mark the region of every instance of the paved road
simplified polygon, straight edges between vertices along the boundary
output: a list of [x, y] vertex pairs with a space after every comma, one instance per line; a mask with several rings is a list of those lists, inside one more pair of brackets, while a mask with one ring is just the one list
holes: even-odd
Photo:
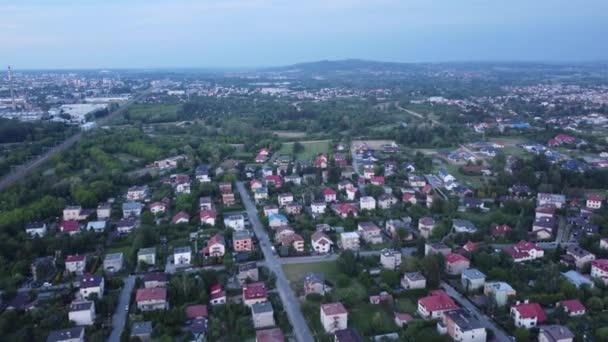
[[297, 341], [302, 342], [313, 342], [314, 340], [312, 335], [301, 312], [299, 301], [291, 289], [282, 268], [281, 263], [270, 247], [272, 245], [265, 229], [258, 218], [258, 212], [244, 186], [243, 182], [237, 182], [237, 188], [245, 207], [254, 231], [260, 241], [260, 245], [264, 255], [267, 267], [276, 275], [276, 287], [283, 304], [284, 309], [293, 328]]
[[454, 299], [463, 307], [467, 309], [477, 317], [480, 322], [485, 328], [493, 331], [495, 337], [494, 340], [501, 342], [507, 342], [511, 341], [510, 337], [488, 317], [483, 313], [474, 305], [466, 298], [461, 295], [461, 294], [448, 284], [442, 281], [440, 286], [446, 291], [446, 293]]
[[[279, 259], [280, 264], [303, 264], [307, 263], [328, 262], [337, 260], [340, 254], [328, 254], [326, 255], [315, 255], [311, 256], [291, 257], [284, 257]], [[406, 247], [401, 249], [402, 256], [410, 256], [417, 252], [417, 248], [413, 247]], [[382, 251], [360, 251], [359, 255], [364, 257], [369, 256], [379, 256]]]
[[135, 283], [135, 276], [131, 275], [123, 279], [124, 285], [122, 290], [120, 294], [119, 301], [117, 305], [115, 313], [112, 319], [112, 331], [110, 336], [108, 340], [110, 342], [120, 342], [120, 338], [124, 328], [126, 322], [128, 311], [124, 308], [129, 305], [131, 296]]
[[[0, 179], [0, 191], [1, 191], [26, 176], [49, 159], [56, 154], [66, 150], [72, 146], [82, 138], [83, 134], [80, 132], [75, 134], [36, 158], [18, 168], [9, 174]], [[113, 117], [124, 113], [128, 107], [151, 92], [155, 88], [151, 88], [119, 106], [120, 107], [105, 117], [97, 120], [97, 126], [100, 126]]]
[[429, 120], [434, 124], [438, 125], [439, 126], [443, 126], [443, 124], [437, 120], [423, 115], [414, 111], [401, 107], [399, 103], [397, 101], [396, 103], [396, 108], [409, 114], [423, 120]]

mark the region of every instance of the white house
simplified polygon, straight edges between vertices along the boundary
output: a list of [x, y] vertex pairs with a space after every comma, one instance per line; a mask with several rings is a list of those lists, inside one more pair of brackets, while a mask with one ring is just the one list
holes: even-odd
[[359, 250], [360, 246], [360, 238], [358, 233], [356, 232], [344, 232], [340, 234], [340, 247], [345, 250], [351, 250], [355, 251]]
[[311, 235], [311, 244], [314, 251], [320, 254], [324, 254], [328, 253], [331, 249], [331, 247], [333, 244], [332, 240], [326, 235], [322, 232], [318, 231]]
[[376, 208], [376, 201], [373, 197], [369, 196], [365, 196], [360, 198], [360, 206], [361, 210], [375, 210]]
[[486, 275], [480, 271], [472, 268], [473, 269], [467, 269], [461, 272], [461, 282], [464, 288], [469, 291], [473, 291], [484, 287]]
[[192, 254], [190, 246], [184, 246], [182, 247], [178, 247], [174, 248], [174, 251], [173, 255], [174, 259], [174, 263], [177, 267], [179, 265], [183, 266], [191, 264], [191, 260]]
[[245, 228], [245, 219], [243, 215], [241, 214], [233, 214], [231, 215], [226, 215], [224, 219], [224, 225], [238, 231], [239, 230], [244, 230]]
[[320, 319], [325, 331], [328, 333], [332, 333], [338, 330], [342, 330], [347, 328], [348, 317], [348, 313], [344, 306], [339, 302], [332, 303], [322, 304], [320, 308]]
[[394, 270], [400, 266], [402, 262], [402, 257], [401, 253], [397, 250], [389, 249], [382, 249], [380, 256], [380, 262], [383, 268]]
[[93, 275], [91, 274], [84, 274], [80, 282], [79, 292], [80, 298], [88, 298], [91, 294], [96, 294], [98, 298], [102, 298], [104, 293], [105, 283], [103, 276], [98, 274]]
[[486, 330], [482, 324], [473, 314], [466, 310], [462, 309], [445, 312], [443, 320], [446, 327], [448, 335], [450, 336], [453, 341], [466, 342], [485, 342], [487, 338], [487, 334]]
[[65, 268], [67, 272], [72, 273], [79, 274], [77, 275], [83, 274], [86, 264], [86, 256], [84, 255], [70, 255], [66, 257], [65, 262]]
[[407, 290], [422, 289], [426, 288], [426, 278], [419, 272], [409, 272], [405, 273], [401, 281], [401, 286]]
[[542, 308], [539, 304], [535, 303], [529, 303], [526, 299], [523, 303], [517, 302], [516, 305], [512, 306], [510, 312], [513, 319], [516, 327], [521, 328], [529, 329], [537, 326], [542, 323], [546, 321], [546, 316]]
[[33, 237], [36, 236], [42, 237], [46, 234], [47, 230], [47, 226], [45, 223], [41, 222], [34, 222], [26, 225], [26, 233]]
[[93, 301], [73, 301], [70, 306], [70, 310], [68, 314], [69, 321], [71, 321], [80, 326], [83, 325], [90, 325], [94, 324], [95, 319], [96, 315], [95, 306]]
[[324, 214], [326, 210], [327, 206], [328, 205], [324, 202], [313, 202], [311, 205], [311, 210], [313, 214]]

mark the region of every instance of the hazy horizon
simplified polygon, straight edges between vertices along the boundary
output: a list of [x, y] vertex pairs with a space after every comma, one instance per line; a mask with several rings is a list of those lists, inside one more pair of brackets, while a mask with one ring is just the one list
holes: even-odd
[[1, 64], [14, 66], [15, 70], [59, 69], [247, 69], [280, 66], [324, 60], [358, 59], [390, 62], [415, 63], [506, 62], [559, 63], [599, 62], [608, 61], [608, 48], [602, 42], [608, 34], [608, 1], [588, 0], [582, 4], [564, 0], [514, 1], [504, 3], [482, 0], [456, 2], [444, 0], [416, 0], [408, 1], [386, 0], [369, 1], [363, 0], [312, 0], [294, 3], [283, 0], [180, 0], [172, 2], [158, 0], [106, 1], [91, 1], [57, 0], [50, 4], [42, 0], [26, 0], [15, 3], [0, 1], [3, 20], [0, 24]]

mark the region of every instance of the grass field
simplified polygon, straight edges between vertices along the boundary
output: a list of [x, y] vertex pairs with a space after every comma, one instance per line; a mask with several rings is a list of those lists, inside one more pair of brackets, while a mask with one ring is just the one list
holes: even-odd
[[308, 263], [302, 264], [289, 264], [283, 265], [283, 269], [287, 278], [291, 282], [298, 282], [303, 280], [306, 273], [310, 272], [323, 273], [328, 281], [336, 280], [335, 278], [339, 272], [338, 266], [335, 261], [329, 261], [327, 262]]
[[447, 163], [436, 167], [436, 171], [437, 170], [444, 168], [451, 174], [455, 177], [457, 181], [468, 185], [472, 187], [477, 189], [481, 187], [482, 183], [481, 177], [470, 176], [464, 175], [459, 172], [460, 165], [448, 164]]
[[[303, 150], [295, 155], [296, 160], [311, 160], [320, 153], [328, 153], [330, 150], [330, 140], [320, 140], [316, 141], [300, 141], [304, 148]], [[279, 153], [284, 154], [293, 154], [293, 143], [283, 143]]]
[[181, 107], [181, 105], [175, 104], [139, 104], [131, 106], [128, 110], [128, 117], [134, 121], [140, 121], [145, 123], [160, 122], [168, 122], [177, 120], [177, 112]]

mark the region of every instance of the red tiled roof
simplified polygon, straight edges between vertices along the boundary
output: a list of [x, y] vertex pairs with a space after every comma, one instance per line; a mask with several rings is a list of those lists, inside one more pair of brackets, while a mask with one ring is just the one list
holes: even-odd
[[446, 257], [446, 263], [453, 264], [453, 263], [462, 262], [469, 262], [469, 260], [465, 257], [459, 254], [453, 253], [449, 253]]
[[221, 284], [217, 283], [211, 287], [210, 292], [210, 297], [212, 300], [215, 299], [223, 297], [225, 297], [225, 292], [222, 287]]
[[433, 291], [431, 296], [424, 297], [419, 299], [419, 303], [429, 312], [458, 309], [458, 307], [452, 299], [452, 298], [448, 296], [445, 292], [441, 291]]
[[195, 319], [197, 318], [208, 317], [208, 310], [206, 305], [191, 305], [187, 307], [186, 308], [186, 317], [189, 319]]
[[60, 225], [61, 231], [66, 232], [71, 232], [79, 230], [79, 224], [77, 221], [73, 220], [69, 220], [65, 221], [62, 221]]
[[573, 300], [565, 300], [560, 302], [561, 305], [565, 308], [567, 312], [576, 312], [585, 311], [585, 307], [580, 301], [576, 299], [571, 299]]
[[327, 317], [328, 316], [337, 315], [341, 314], [345, 314], [348, 312], [347, 311], [343, 305], [343, 304], [339, 302], [323, 304], [322, 303], [321, 308], [321, 309]]
[[284, 342], [285, 340], [284, 336], [282, 332], [279, 328], [270, 328], [272, 329], [257, 330], [256, 333], [256, 342]]
[[493, 228], [491, 232], [491, 235], [496, 237], [497, 236], [503, 236], [509, 233], [513, 229], [508, 225], [504, 224], [502, 225], [498, 225]]
[[587, 200], [592, 201], [604, 201], [604, 196], [597, 194], [591, 194], [587, 196]]
[[323, 189], [323, 195], [327, 196], [330, 195], [336, 195], [336, 191], [330, 188], [327, 188]]
[[184, 219], [189, 220], [190, 218], [189, 214], [183, 211], [180, 211], [173, 217], [172, 222], [174, 224], [176, 224], [179, 220]]
[[472, 252], [473, 251], [477, 248], [477, 244], [471, 241], [468, 241], [463, 247], [464, 250], [468, 252]]
[[217, 216], [217, 214], [215, 210], [201, 210], [199, 214], [201, 220], [207, 219], [211, 219], [211, 218], [215, 219]]
[[599, 259], [592, 261], [592, 267], [595, 267], [600, 269], [603, 271], [608, 272], [608, 259]]
[[82, 261], [86, 258], [85, 257], [84, 255], [68, 255], [65, 260], [66, 264], [68, 262], [77, 262]]
[[524, 303], [517, 305], [513, 306], [514, 309], [519, 312], [520, 317], [525, 319], [534, 318], [536, 317], [539, 323], [546, 321], [546, 316], [541, 306], [537, 303]]
[[142, 301], [157, 300], [166, 300], [167, 296], [167, 290], [164, 288], [144, 288], [142, 289], [138, 289], [136, 295], [136, 301], [138, 302]]
[[248, 284], [247, 285], [243, 287], [243, 296], [245, 300], [261, 298], [266, 298], [267, 296], [267, 291], [264, 283], [262, 282], [258, 282], [254, 283]]

